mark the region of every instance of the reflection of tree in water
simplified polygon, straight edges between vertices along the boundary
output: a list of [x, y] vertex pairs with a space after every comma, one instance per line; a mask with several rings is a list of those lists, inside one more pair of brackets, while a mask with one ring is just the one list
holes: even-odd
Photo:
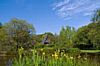
[[12, 55], [10, 56], [11, 55], [7, 56], [3, 56], [1, 53], [0, 56], [1, 54], [0, 59], [0, 66], [12, 66], [12, 62], [13, 56]]
[[6, 65], [7, 66], [12, 66], [12, 61], [13, 60], [9, 59]]
[[42, 42], [44, 44], [49, 44], [48, 37], [48, 35], [46, 34]]

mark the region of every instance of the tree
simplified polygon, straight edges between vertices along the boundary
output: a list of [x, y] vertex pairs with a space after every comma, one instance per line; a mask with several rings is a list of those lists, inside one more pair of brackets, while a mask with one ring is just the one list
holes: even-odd
[[0, 29], [2, 27], [2, 23], [0, 21]]
[[97, 22], [100, 21], [100, 9], [96, 10], [93, 16], [92, 20], [93, 22]]
[[88, 34], [88, 36], [91, 41], [91, 43], [92, 43], [94, 48], [96, 49], [100, 49], [100, 23], [92, 23], [87, 26], [91, 26], [92, 27]]
[[68, 47], [72, 47], [73, 39], [75, 32], [76, 32], [74, 27], [66, 26], [66, 28], [62, 27], [62, 28], [60, 32], [59, 39], [60, 43], [67, 46]]
[[5, 30], [9, 37], [10, 42], [15, 44], [17, 49], [19, 49], [17, 48], [21, 46], [24, 47], [28, 47], [30, 43], [30, 39], [33, 34], [35, 34], [35, 29], [32, 25], [28, 23], [24, 20], [20, 20], [15, 18], [13, 19], [11, 19], [10, 22], [6, 23], [4, 26]]
[[74, 45], [75, 43], [77, 47], [81, 49], [100, 49], [100, 23], [96, 23], [94, 22], [89, 24], [86, 26], [82, 26], [84, 27], [79, 28], [75, 36], [76, 36], [74, 40]]
[[[74, 46], [77, 47], [81, 49], [87, 49], [86, 45], [91, 45], [90, 39], [88, 37], [88, 33], [90, 29], [86, 26], [84, 26], [78, 29], [74, 39]], [[89, 47], [88, 48], [89, 50]]]
[[[7, 33], [4, 31], [4, 27], [0, 22], [0, 51], [8, 51], [12, 48], [9, 47], [9, 42]], [[9, 48], [9, 49], [8, 50], [8, 48]]]

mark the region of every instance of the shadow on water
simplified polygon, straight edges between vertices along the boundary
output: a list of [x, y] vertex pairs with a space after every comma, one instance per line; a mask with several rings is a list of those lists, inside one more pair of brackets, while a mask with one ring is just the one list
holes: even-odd
[[93, 62], [97, 63], [98, 66], [100, 66], [100, 53], [82, 53], [80, 54], [83, 58], [86, 57], [86, 58], [91, 60], [91, 62]]
[[13, 54], [6, 54], [5, 52], [5, 55], [2, 51], [2, 54], [0, 51], [0, 66], [12, 66], [12, 61], [15, 56], [15, 54], [11, 55]]
[[12, 66], [12, 60], [11, 56], [0, 56], [0, 66]]

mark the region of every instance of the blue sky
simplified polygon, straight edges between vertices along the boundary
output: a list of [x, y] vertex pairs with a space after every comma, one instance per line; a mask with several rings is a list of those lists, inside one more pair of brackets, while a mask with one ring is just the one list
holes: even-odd
[[12, 18], [16, 18], [15, 17], [20, 19], [24, 19], [25, 20], [31, 24], [33, 24], [36, 30], [36, 33], [39, 34], [46, 32], [59, 33], [60, 30], [62, 26], [66, 26], [67, 25], [72, 26], [76, 28], [78, 28], [87, 24], [90, 23], [90, 19], [94, 11], [95, 10], [99, 8], [100, 8], [100, 0], [0, 0], [0, 22], [4, 23], [3, 24], [7, 22]]

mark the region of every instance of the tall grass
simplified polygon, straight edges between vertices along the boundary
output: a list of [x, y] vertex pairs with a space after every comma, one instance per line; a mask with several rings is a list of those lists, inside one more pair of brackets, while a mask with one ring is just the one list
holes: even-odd
[[21, 48], [18, 53], [19, 53], [19, 57], [14, 59], [13, 62], [13, 66], [100, 66], [95, 62], [91, 62], [91, 60], [89, 60], [85, 57], [86, 58], [82, 58], [79, 56], [76, 58], [72, 56], [68, 55], [64, 53], [63, 52], [59, 53], [59, 50], [54, 52], [53, 54], [49, 55], [44, 52], [43, 53], [43, 49], [41, 49], [42, 52], [40, 56], [39, 54], [35, 49], [31, 50], [32, 54], [30, 55], [24, 55], [22, 58], [23, 51], [25, 51]]

